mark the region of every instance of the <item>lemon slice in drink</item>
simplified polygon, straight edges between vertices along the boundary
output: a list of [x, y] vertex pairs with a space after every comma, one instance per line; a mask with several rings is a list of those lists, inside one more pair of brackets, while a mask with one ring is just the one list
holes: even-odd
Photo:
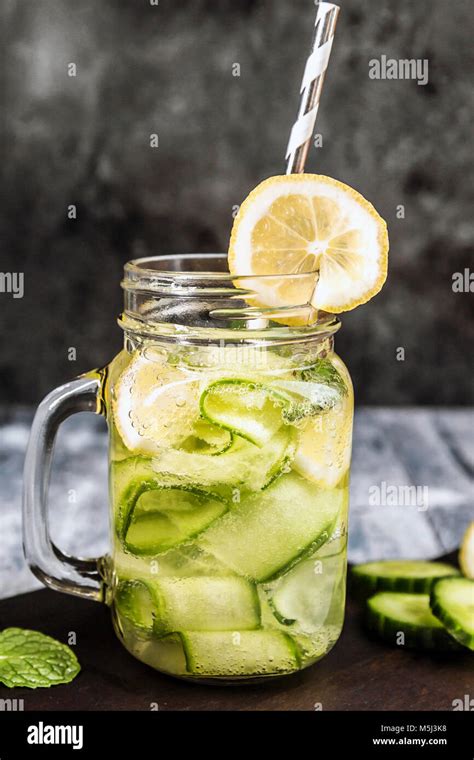
[[471, 579], [474, 579], [474, 521], [471, 522], [466, 531], [463, 538], [459, 554], [459, 562], [461, 570], [464, 576]]
[[166, 363], [160, 354], [149, 348], [145, 353], [136, 353], [120, 375], [115, 386], [112, 401], [113, 418], [120, 437], [127, 448], [133, 452], [152, 454], [159, 453], [163, 447], [174, 446], [193, 433], [193, 422], [199, 415], [200, 379], [181, 371], [175, 367]]
[[[334, 179], [322, 175], [302, 174], [268, 178], [255, 188], [243, 203], [234, 221], [228, 256], [230, 272], [234, 275], [259, 275], [319, 272], [312, 300], [313, 306], [324, 311], [336, 313], [349, 310], [368, 301], [380, 290], [387, 276], [388, 237], [386, 224], [371, 204], [354, 189]], [[281, 307], [301, 304], [301, 294], [291, 279], [283, 277], [270, 288], [256, 285], [257, 297], [251, 301], [267, 307]]]
[[331, 362], [344, 380], [350, 392], [341, 396], [339, 403], [326, 412], [309, 419], [299, 438], [299, 443], [294, 457], [293, 468], [302, 475], [323, 488], [332, 488], [339, 484], [349, 468], [351, 456], [352, 436], [353, 398], [350, 379], [347, 369], [337, 355], [332, 355]]

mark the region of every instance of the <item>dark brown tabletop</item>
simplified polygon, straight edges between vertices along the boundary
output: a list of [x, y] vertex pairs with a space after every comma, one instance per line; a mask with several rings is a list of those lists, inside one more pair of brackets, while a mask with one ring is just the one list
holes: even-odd
[[177, 680], [160, 674], [136, 660], [126, 651], [115, 637], [107, 607], [47, 590], [43, 590], [0, 601], [0, 628], [15, 626], [37, 629], [67, 643], [70, 632], [77, 634], [75, 650], [83, 669], [71, 684], [36, 690], [0, 688], [0, 698], [24, 698], [24, 710], [150, 710], [152, 705], [160, 710], [312, 710], [318, 705], [324, 710], [453, 710], [453, 700], [474, 693], [474, 659], [470, 653], [428, 654], [393, 648], [368, 638], [361, 625], [359, 606], [349, 598], [344, 632], [334, 648], [320, 663], [298, 674], [262, 684], [226, 686], [207, 686]]

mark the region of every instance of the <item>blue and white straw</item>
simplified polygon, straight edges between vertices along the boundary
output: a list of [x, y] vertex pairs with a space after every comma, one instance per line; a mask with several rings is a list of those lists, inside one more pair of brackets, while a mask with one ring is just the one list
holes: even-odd
[[316, 2], [317, 12], [311, 53], [307, 61], [300, 90], [301, 94], [301, 102], [298, 117], [292, 128], [286, 153], [287, 165], [286, 174], [303, 173], [309, 148], [312, 141], [321, 94], [332, 46], [340, 7], [326, 2]]

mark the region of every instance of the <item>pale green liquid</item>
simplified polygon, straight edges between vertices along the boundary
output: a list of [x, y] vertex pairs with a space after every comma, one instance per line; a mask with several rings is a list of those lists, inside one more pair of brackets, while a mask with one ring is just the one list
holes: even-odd
[[[169, 430], [151, 453], [148, 449], [146, 424], [143, 431], [146, 444], [127, 448], [111, 416], [112, 458], [111, 475], [112, 512], [116, 528], [113, 562], [114, 585], [117, 592], [113, 621], [124, 646], [137, 658], [160, 671], [184, 678], [210, 680], [249, 680], [293, 673], [319, 660], [332, 648], [342, 630], [345, 598], [348, 491], [347, 457], [352, 423], [352, 391], [339, 359], [337, 365], [343, 381], [340, 401], [319, 413], [310, 408], [295, 421], [285, 420], [282, 434], [290, 436], [285, 458], [270, 467], [276, 437], [260, 447], [240, 440], [233, 459], [228, 452], [212, 453], [192, 435], [191, 425], [199, 418], [199, 405], [176, 392], [167, 402]], [[268, 386], [282, 381], [301, 381], [301, 367], [290, 358], [271, 356], [271, 365], [229, 367], [223, 372], [205, 365], [199, 368], [200, 388], [219, 379], [238, 377]], [[146, 479], [152, 469], [158, 489], [151, 488], [136, 501], [128, 529], [124, 530], [124, 489], [140, 482], [142, 464]], [[112, 400], [131, 357], [120, 355], [110, 373], [109, 390]], [[184, 497], [181, 490], [159, 490], [191, 480], [199, 493]], [[189, 376], [189, 366], [173, 359], [173, 383]], [[330, 530], [317, 535], [317, 510], [331, 515]], [[303, 437], [310, 460], [294, 461]], [[284, 494], [295, 486], [297, 498], [284, 503]], [[137, 425], [144, 423], [143, 414], [131, 412]], [[120, 595], [120, 588], [132, 589], [129, 595]], [[123, 585], [138, 580], [144, 585]], [[156, 377], [163, 370], [156, 363]], [[310, 442], [314, 425], [314, 447]]]

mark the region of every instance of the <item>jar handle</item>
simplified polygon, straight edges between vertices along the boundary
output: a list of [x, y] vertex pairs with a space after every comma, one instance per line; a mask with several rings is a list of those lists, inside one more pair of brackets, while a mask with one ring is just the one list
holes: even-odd
[[57, 388], [47, 395], [40, 404], [34, 417], [25, 460], [23, 502], [23, 546], [26, 559], [31, 570], [44, 584], [52, 589], [98, 601], [104, 601], [105, 585], [99, 570], [101, 558], [87, 559], [74, 558], [63, 553], [52, 541], [49, 530], [48, 491], [54, 444], [60, 424], [74, 413], [88, 411], [97, 414], [104, 413], [101, 397], [102, 371], [93, 371]]

